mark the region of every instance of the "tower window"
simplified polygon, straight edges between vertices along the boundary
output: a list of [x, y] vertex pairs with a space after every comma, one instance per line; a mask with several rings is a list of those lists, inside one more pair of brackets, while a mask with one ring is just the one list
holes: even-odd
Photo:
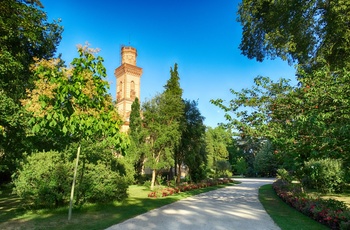
[[136, 82], [132, 81], [130, 83], [130, 98], [133, 99], [136, 97], [135, 87], [135, 83]]

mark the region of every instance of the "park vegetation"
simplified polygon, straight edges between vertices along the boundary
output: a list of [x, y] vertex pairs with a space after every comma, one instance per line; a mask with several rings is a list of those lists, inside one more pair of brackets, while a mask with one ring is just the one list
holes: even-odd
[[[274, 186], [278, 194], [290, 204], [318, 221], [336, 229], [340, 228], [349, 229], [349, 212], [344, 205], [331, 201], [323, 202], [306, 198], [308, 193], [315, 192], [319, 195], [347, 192], [350, 179], [349, 137], [350, 129], [350, 109], [349, 105], [350, 95], [350, 42], [350, 4], [344, 0], [330, 1], [321, 0], [301, 1], [274, 1], [244, 0], [239, 4], [238, 19], [243, 29], [240, 47], [242, 54], [251, 59], [262, 61], [267, 58], [273, 59], [279, 58], [295, 65], [297, 85], [292, 85], [290, 80], [282, 78], [276, 81], [264, 76], [257, 76], [252, 87], [239, 91], [231, 90], [232, 98], [229, 102], [218, 98], [211, 102], [224, 110], [227, 121], [226, 127], [235, 131], [238, 137], [237, 141], [249, 143], [248, 151], [253, 151], [256, 146], [263, 145], [255, 157], [255, 170], [264, 174], [270, 173], [277, 168], [282, 180]], [[266, 171], [262, 159], [270, 159], [276, 164]]]
[[[231, 131], [219, 126], [214, 128], [204, 126], [204, 118], [198, 108], [198, 101], [183, 98], [177, 64], [170, 68], [170, 77], [164, 86], [164, 90], [141, 104], [139, 98], [134, 100], [130, 117], [130, 130], [126, 133], [121, 133], [120, 128], [123, 123], [111, 95], [108, 92], [109, 86], [102, 57], [88, 44], [77, 46], [77, 56], [68, 65], [55, 51], [60, 42], [63, 30], [59, 20], [50, 22], [39, 0], [3, 0], [0, 6], [1, 17], [0, 58], [0, 177], [1, 188], [10, 186], [15, 194], [22, 199], [21, 204], [27, 208], [55, 208], [73, 206], [80, 207], [88, 203], [104, 203], [126, 199], [129, 185], [136, 184], [149, 185], [151, 191], [155, 191], [158, 185], [172, 183], [174, 187], [184, 182], [200, 184], [209, 178], [231, 177], [233, 173], [241, 174], [254, 173], [254, 157], [244, 152], [243, 146], [235, 140]], [[186, 171], [186, 177], [180, 177]], [[151, 173], [145, 174], [148, 169]]]
[[[98, 50], [86, 45], [77, 47], [77, 56], [68, 66], [56, 53], [63, 31], [59, 21], [49, 22], [39, 0], [3, 0], [0, 5], [0, 126], [0, 185], [10, 183], [15, 193], [23, 200], [22, 204], [29, 208], [56, 208], [70, 204], [81, 206], [87, 203], [105, 203], [126, 198], [129, 184], [147, 184], [155, 195], [157, 185], [171, 184], [186, 187], [184, 183], [203, 184], [208, 179], [226, 178], [234, 175], [257, 176], [279, 176], [291, 186], [297, 181], [301, 193], [312, 190], [321, 193], [340, 193], [347, 189], [350, 177], [350, 109], [349, 105], [350, 95], [350, 43], [350, 6], [347, 0], [277, 1], [243, 0], [239, 7], [239, 20], [242, 24], [243, 34], [240, 48], [247, 57], [262, 61], [266, 58], [280, 58], [296, 65], [297, 85], [291, 85], [288, 79], [274, 81], [267, 77], [257, 76], [252, 87], [239, 91], [231, 90], [234, 98], [228, 102], [218, 99], [211, 102], [225, 111], [227, 122], [216, 127], [206, 127], [198, 106], [198, 101], [183, 98], [177, 64], [170, 68], [170, 77], [164, 86], [164, 91], [143, 102], [136, 98], [132, 105], [129, 133], [121, 133], [120, 128], [123, 123], [108, 88], [103, 58], [98, 55]], [[187, 171], [185, 179], [181, 177], [183, 171]]]

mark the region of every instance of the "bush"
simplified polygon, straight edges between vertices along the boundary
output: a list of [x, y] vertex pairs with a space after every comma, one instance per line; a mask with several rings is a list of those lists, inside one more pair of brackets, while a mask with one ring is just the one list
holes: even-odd
[[283, 180], [284, 180], [290, 183], [292, 182], [293, 178], [287, 170], [283, 168], [279, 169], [277, 171], [277, 178]]
[[[36, 207], [57, 207], [69, 204], [69, 202], [74, 169], [74, 161], [70, 150], [64, 153], [60, 153], [55, 151], [34, 153], [30, 156], [22, 163], [22, 167], [14, 177], [14, 190], [23, 200], [24, 204]], [[101, 160], [97, 160], [97, 155], [91, 155], [92, 150], [81, 154], [76, 180], [75, 199], [75, 204], [81, 205], [87, 202], [96, 202], [103, 203], [115, 200], [121, 200], [127, 197], [127, 188], [131, 181], [133, 176], [128, 175], [128, 169], [127, 164], [120, 159], [106, 157]], [[111, 151], [104, 151], [111, 155]]]
[[328, 226], [332, 229], [349, 229], [350, 213], [349, 209], [344, 202], [339, 201], [332, 199], [325, 200], [317, 198], [317, 199], [306, 196], [298, 192], [293, 191], [293, 185], [285, 181], [279, 180], [273, 183], [273, 187], [279, 197], [285, 202], [300, 212], [321, 223]]
[[229, 161], [223, 160], [219, 160], [216, 162], [216, 166], [217, 172], [218, 177], [231, 177], [232, 175], [232, 171], [231, 173], [232, 167], [233, 166], [231, 166]]
[[66, 159], [64, 155], [54, 151], [50, 151], [48, 152], [41, 152], [35, 153], [28, 157], [25, 163], [22, 163], [22, 168], [14, 177], [14, 184], [15, 186], [14, 191], [24, 200], [24, 204], [31, 205], [38, 207], [54, 207], [61, 206], [68, 203], [73, 174], [73, 167], [72, 163], [66, 161]]
[[101, 162], [96, 163], [98, 164], [86, 164], [86, 173], [82, 181], [77, 186], [77, 190], [81, 194], [77, 194], [81, 197], [83, 197], [83, 201], [103, 203], [115, 200], [122, 200], [127, 197], [127, 189], [128, 187], [127, 178], [120, 176], [118, 172], [113, 171], [105, 164]]
[[342, 164], [340, 160], [337, 160], [328, 158], [326, 159], [316, 160], [312, 160], [305, 162], [304, 166], [303, 171], [304, 176], [303, 177], [302, 182], [306, 187], [315, 189], [320, 192], [325, 193], [341, 192], [343, 189], [345, 184], [344, 179], [344, 172], [342, 169]]

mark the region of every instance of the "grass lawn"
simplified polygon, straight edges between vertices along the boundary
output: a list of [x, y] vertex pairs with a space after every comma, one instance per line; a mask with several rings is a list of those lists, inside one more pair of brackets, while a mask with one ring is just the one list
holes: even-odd
[[262, 186], [259, 190], [259, 199], [262, 204], [267, 212], [278, 226], [283, 230], [293, 230], [297, 229], [300, 230], [325, 230], [329, 228], [317, 222], [294, 209], [285, 203], [278, 197], [273, 189], [271, 184]]
[[227, 186], [233, 185], [232, 183], [227, 185], [222, 185], [183, 192], [178, 194], [162, 198], [148, 198], [149, 189], [142, 186], [129, 186], [129, 198], [122, 202], [116, 202], [105, 204], [95, 205], [85, 205], [81, 208], [77, 208], [73, 210], [71, 221], [68, 221], [68, 207], [52, 210], [41, 210], [31, 211], [20, 209], [20, 198], [10, 194], [10, 191], [4, 190], [0, 196], [0, 229], [4, 230], [9, 229], [65, 229], [69, 230], [74, 229], [104, 229], [114, 224], [119, 223], [125, 220], [148, 211], [182, 199], [188, 197]]

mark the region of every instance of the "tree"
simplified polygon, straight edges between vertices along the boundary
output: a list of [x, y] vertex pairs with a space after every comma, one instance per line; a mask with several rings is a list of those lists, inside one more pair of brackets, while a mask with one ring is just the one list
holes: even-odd
[[146, 140], [144, 148], [146, 159], [146, 164], [152, 171], [151, 189], [154, 189], [157, 172], [162, 169], [169, 169], [174, 163], [174, 148], [178, 143], [181, 135], [179, 126], [181, 126], [179, 122], [173, 119], [173, 114], [168, 112], [169, 105], [174, 102], [176, 102], [176, 98], [167, 97], [165, 94], [159, 94], [150, 100], [143, 103], [143, 125], [145, 132]]
[[[178, 66], [175, 62], [174, 68], [170, 68], [170, 77], [167, 82], [167, 83], [164, 87], [165, 89], [163, 93], [165, 97], [172, 101], [172, 102], [167, 105], [167, 112], [170, 116], [173, 121], [183, 123], [179, 128], [183, 130], [185, 121], [184, 115], [184, 111], [185, 107], [182, 97], [183, 90], [180, 86], [180, 78], [178, 72]], [[178, 146], [180, 139], [174, 141], [176, 142], [174, 146], [174, 162], [175, 174], [179, 183], [180, 177], [179, 172], [177, 172], [177, 165], [180, 169], [181, 164], [180, 160], [181, 154], [179, 151]], [[170, 169], [171, 174], [173, 169]]]
[[264, 141], [254, 160], [254, 170], [257, 175], [262, 176], [275, 176], [278, 168], [278, 163], [276, 155], [274, 154], [274, 150], [272, 145], [270, 141]]
[[[268, 140], [272, 142], [276, 149], [275, 153], [287, 169], [296, 170], [300, 169], [303, 164], [311, 159], [327, 158], [340, 159], [344, 161], [344, 167], [349, 167], [349, 157], [345, 152], [349, 151], [349, 140], [346, 134], [349, 130], [349, 108], [347, 104], [350, 96], [349, 91], [350, 74], [348, 70], [335, 71], [326, 66], [324, 68], [314, 70], [310, 73], [299, 69], [300, 85], [294, 87], [289, 85], [287, 81], [282, 79], [278, 82], [274, 82], [267, 78], [255, 78], [255, 86], [251, 89], [245, 89], [240, 92], [231, 91], [237, 96], [230, 101], [229, 106], [225, 106], [222, 100], [211, 101], [226, 111], [226, 117], [232, 127], [240, 131], [241, 135]], [[245, 106], [247, 110], [240, 110]]]
[[[78, 46], [78, 52], [80, 57], [73, 60], [69, 69], [62, 66], [62, 62], [58, 59], [44, 60], [37, 60], [37, 62], [32, 68], [38, 80], [35, 81], [35, 89], [27, 91], [27, 99], [22, 100], [22, 102], [28, 112], [32, 114], [31, 124], [33, 133], [37, 133], [43, 129], [47, 130], [47, 135], [62, 136], [67, 136], [73, 140], [72, 142], [80, 142], [84, 139], [92, 139], [100, 141], [107, 141], [113, 145], [118, 152], [122, 152], [126, 149], [126, 144], [122, 134], [119, 131], [121, 120], [112, 102], [111, 96], [107, 93], [108, 83], [102, 79], [106, 77], [106, 71], [103, 65], [103, 58], [94, 56], [96, 50], [92, 49], [87, 46]], [[79, 144], [72, 188], [70, 207], [69, 220], [71, 216], [71, 211], [76, 175], [80, 152], [80, 144]]]
[[[226, 111], [225, 116], [228, 122], [228, 126], [233, 130], [237, 130], [240, 134], [241, 142], [244, 151], [247, 152], [256, 151], [258, 146], [262, 140], [276, 140], [276, 138], [280, 133], [284, 124], [284, 121], [271, 116], [271, 112], [281, 108], [276, 102], [277, 99], [285, 100], [289, 93], [293, 91], [293, 87], [289, 85], [287, 80], [282, 79], [275, 83], [268, 78], [264, 77], [258, 77], [254, 79], [255, 85], [250, 89], [244, 89], [239, 92], [232, 90], [230, 91], [235, 97], [229, 102], [229, 106], [226, 106], [223, 100], [219, 99], [210, 101], [214, 104]], [[281, 106], [288, 105], [287, 101], [281, 101]], [[279, 144], [283, 145], [282, 140]], [[243, 109], [244, 106], [247, 109]]]
[[243, 176], [245, 174], [246, 174], [248, 168], [247, 168], [248, 166], [246, 160], [242, 157], [240, 157], [240, 159], [239, 157], [235, 166], [235, 171], [236, 169], [237, 173]]
[[[204, 118], [201, 114], [198, 108], [198, 103], [195, 101], [185, 100], [184, 120], [181, 124], [181, 131], [182, 129], [181, 140], [179, 146], [176, 153], [176, 158], [178, 165], [178, 169], [177, 171], [178, 175], [181, 175], [181, 167], [184, 163], [189, 169], [189, 175], [192, 177], [190, 178], [195, 180], [202, 179], [200, 175], [204, 175], [204, 172], [200, 172], [200, 170], [205, 170], [204, 165], [207, 158], [203, 154], [202, 148], [205, 143], [204, 141], [205, 133], [205, 125], [203, 124]], [[180, 180], [180, 176], [178, 176], [177, 181], [179, 184]]]
[[0, 89], [5, 92], [7, 96], [17, 102], [25, 96], [26, 89], [30, 89], [34, 86], [33, 81], [33, 76], [30, 71], [29, 66], [34, 63], [33, 58], [45, 59], [52, 58], [61, 39], [62, 27], [56, 22], [48, 23], [46, 13], [37, 6], [42, 6], [39, 1], [7, 0], [2, 0], [0, 7], [0, 13], [1, 17], [0, 26], [1, 33], [0, 40], [0, 73], [1, 77], [0, 82]]
[[[2, 0], [0, 6], [0, 93], [1, 97], [0, 104], [0, 151], [1, 165], [0, 169], [1, 175], [1, 180], [9, 180], [10, 176], [15, 170], [17, 164], [16, 162], [22, 158], [23, 151], [31, 152], [31, 148], [35, 148], [42, 145], [44, 138], [40, 139], [34, 139], [26, 136], [26, 121], [27, 117], [25, 112], [20, 104], [20, 99], [24, 98], [26, 94], [26, 89], [32, 89], [34, 86], [34, 77], [30, 70], [30, 65], [34, 63], [34, 57], [47, 59], [53, 57], [57, 46], [61, 40], [62, 28], [57, 21], [48, 22], [46, 13], [38, 7], [42, 7], [40, 1]], [[37, 146], [36, 142], [41, 142]]]
[[296, 62], [303, 65], [313, 65], [324, 61], [331, 66], [331, 70], [349, 67], [350, 59], [350, 32], [349, 28], [350, 16], [350, 5], [347, 0], [337, 0], [333, 1], [323, 0], [312, 0], [290, 1], [286, 0], [276, 1], [254, 0], [243, 0], [239, 6], [238, 15], [238, 20], [243, 27], [242, 38], [240, 46], [242, 53], [250, 59], [255, 58], [259, 61], [263, 60], [267, 57], [272, 58], [279, 57], [290, 62]]
[[[344, 167], [349, 170], [349, 158], [344, 152], [348, 151], [349, 141], [346, 134], [349, 130], [349, 113], [347, 103], [349, 95], [350, 32], [349, 28], [350, 16], [350, 4], [344, 0], [328, 1], [324, 0], [278, 1], [243, 0], [239, 7], [239, 20], [243, 27], [243, 35], [240, 47], [244, 55], [262, 61], [267, 57], [272, 58], [279, 57], [292, 63], [297, 61], [298, 65], [297, 77], [300, 82], [298, 86], [290, 86], [286, 80], [274, 82], [267, 78], [259, 77], [255, 79], [255, 86], [251, 89], [245, 89], [240, 92], [232, 91], [236, 98], [231, 101], [229, 106], [224, 106], [220, 100], [213, 101], [227, 112], [232, 111], [238, 118], [234, 118], [228, 113], [226, 117], [232, 125], [244, 135], [271, 141], [276, 148], [276, 153], [288, 169], [299, 170], [299, 177], [303, 174], [300, 170], [305, 163], [311, 159], [328, 158], [344, 160]], [[238, 111], [246, 106], [255, 109]]]
[[142, 127], [142, 120], [140, 112], [141, 112], [141, 107], [139, 101], [140, 100], [136, 97], [134, 101], [131, 106], [130, 121], [129, 128], [129, 133], [132, 139], [139, 141]]
[[143, 145], [146, 140], [142, 126], [141, 109], [139, 101], [138, 97], [137, 99], [136, 97], [133, 103], [132, 102], [130, 117], [129, 131], [130, 141], [131, 141], [130, 146], [126, 155], [129, 160], [131, 161], [134, 166], [137, 178], [138, 177], [140, 177], [144, 170], [145, 156], [143, 148]]
[[215, 128], [208, 127], [206, 131], [206, 135], [205, 139], [206, 143], [206, 151], [208, 155], [208, 168], [212, 170], [214, 170], [215, 177], [217, 172], [216, 167], [217, 161], [224, 160], [228, 160], [229, 153], [228, 152], [227, 148], [231, 141], [231, 137], [230, 133], [225, 130], [222, 126], [219, 126]]

